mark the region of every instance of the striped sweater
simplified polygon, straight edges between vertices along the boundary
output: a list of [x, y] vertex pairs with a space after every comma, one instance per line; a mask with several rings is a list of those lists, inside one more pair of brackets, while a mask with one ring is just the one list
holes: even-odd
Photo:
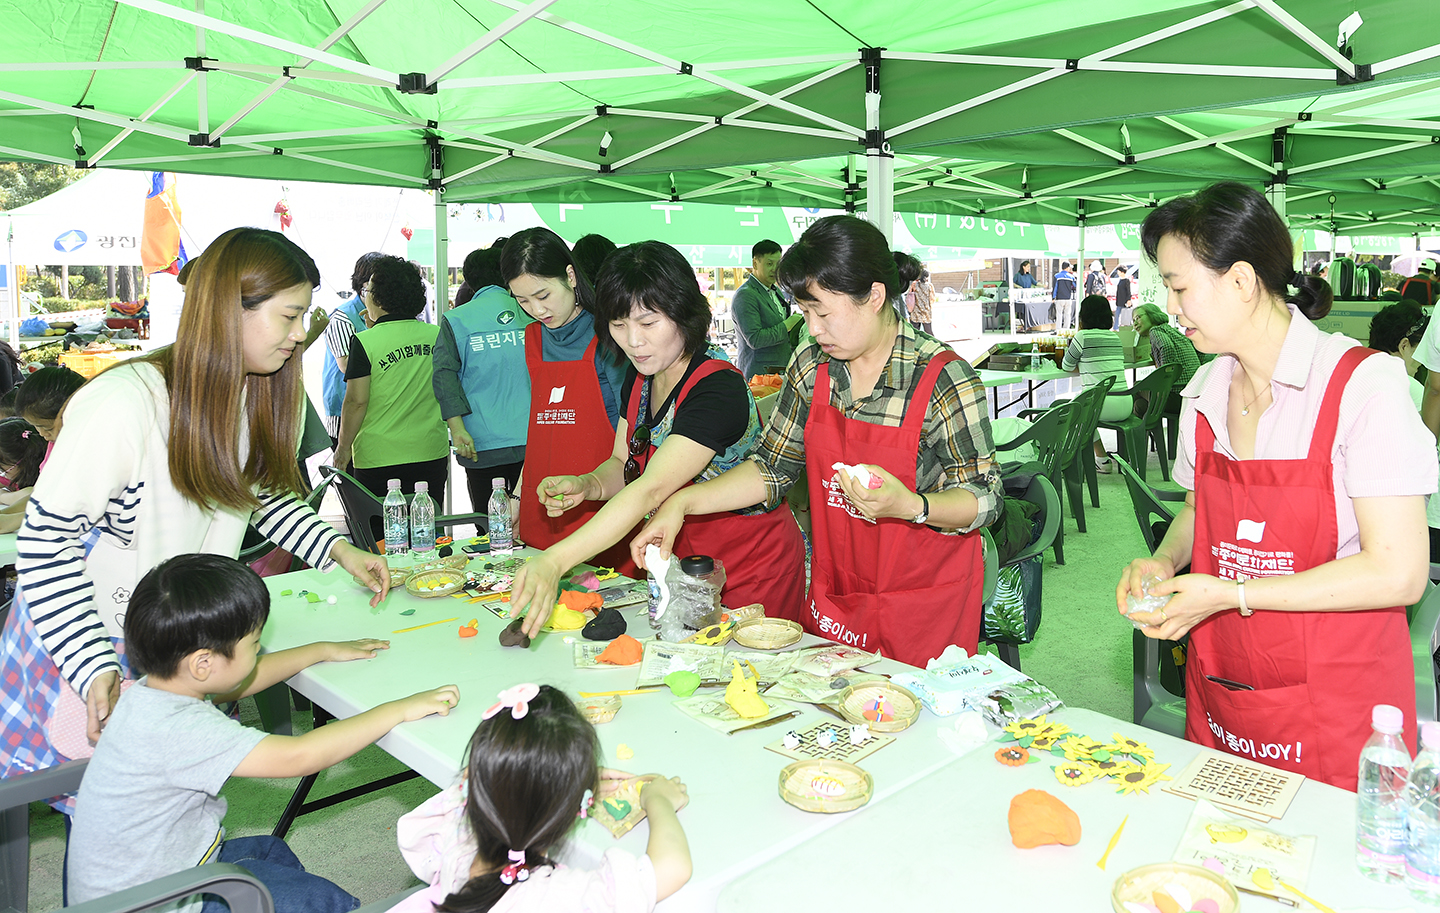
[[[124, 637], [124, 615], [132, 589], [151, 568], [174, 555], [199, 552], [237, 556], [248, 523], [313, 566], [330, 570], [329, 552], [341, 537], [293, 494], [260, 495], [261, 507], [253, 513], [231, 509], [206, 509], [184, 498], [172, 485], [168, 469], [169, 400], [161, 372], [147, 363], [131, 363], [110, 369], [78, 391], [65, 408], [63, 430], [36, 485], [17, 541], [18, 600], [23, 600], [43, 644], [66, 680], [83, 696], [96, 675], [120, 667], [109, 637]], [[241, 427], [241, 453], [249, 447], [247, 429]]]

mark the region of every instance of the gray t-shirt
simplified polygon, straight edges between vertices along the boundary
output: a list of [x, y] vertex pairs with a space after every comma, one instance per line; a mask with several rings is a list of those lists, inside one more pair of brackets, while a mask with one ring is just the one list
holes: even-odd
[[237, 766], [267, 734], [238, 724], [208, 702], [148, 687], [143, 677], [118, 703], [87, 768], [77, 798], [69, 847], [69, 889], [71, 903], [87, 901], [198, 865], [218, 846], [227, 802], [217, 794]]

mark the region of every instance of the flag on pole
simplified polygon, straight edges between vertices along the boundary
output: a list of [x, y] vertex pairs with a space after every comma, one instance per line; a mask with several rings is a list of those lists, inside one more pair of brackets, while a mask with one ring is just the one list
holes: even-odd
[[146, 274], [161, 272], [177, 274], [188, 259], [181, 240], [181, 209], [176, 194], [174, 173], [151, 172], [151, 187], [146, 199], [141, 248], [142, 266]]

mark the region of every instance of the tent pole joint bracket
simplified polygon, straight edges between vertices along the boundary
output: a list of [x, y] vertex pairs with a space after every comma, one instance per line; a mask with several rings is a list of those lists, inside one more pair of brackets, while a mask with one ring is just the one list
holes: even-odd
[[197, 57], [184, 57], [184, 63], [186, 68], [200, 72], [209, 72], [217, 69], [212, 65], [218, 62], [214, 59], [196, 56]]
[[209, 133], [197, 133], [190, 135], [187, 142], [189, 146], [196, 147], [219, 147], [220, 141], [218, 137], [212, 141]]
[[612, 168], [610, 163], [600, 163], [598, 167], [598, 172], [601, 174], [608, 174], [612, 173]]
[[399, 74], [399, 81], [396, 87], [398, 92], [405, 94], [437, 94], [437, 83], [427, 83], [426, 74], [417, 72]]
[[678, 73], [681, 75], [692, 75], [694, 67], [690, 62], [681, 61]]
[[1068, 71], [1078, 71], [1079, 67], [1079, 59], [1075, 58], [1070, 58], [1065, 61], [1065, 69]]
[[598, 117], [604, 117], [608, 115], [608, 105], [601, 104], [596, 106], [595, 111], [595, 115]]
[[1341, 69], [1337, 68], [1336, 73], [1336, 86], [1347, 86], [1374, 81], [1371, 64], [1355, 64], [1356, 73], [1352, 76]]

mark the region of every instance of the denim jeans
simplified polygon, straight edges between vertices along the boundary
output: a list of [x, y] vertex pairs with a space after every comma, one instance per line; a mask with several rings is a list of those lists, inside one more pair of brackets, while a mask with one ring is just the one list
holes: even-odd
[[[306, 872], [300, 862], [283, 840], [267, 835], [231, 839], [224, 842], [215, 861], [237, 865], [252, 873], [271, 893], [277, 913], [345, 913], [360, 907], [360, 901], [328, 880]], [[203, 913], [228, 913], [228, 907], [216, 895], [205, 896]]]

